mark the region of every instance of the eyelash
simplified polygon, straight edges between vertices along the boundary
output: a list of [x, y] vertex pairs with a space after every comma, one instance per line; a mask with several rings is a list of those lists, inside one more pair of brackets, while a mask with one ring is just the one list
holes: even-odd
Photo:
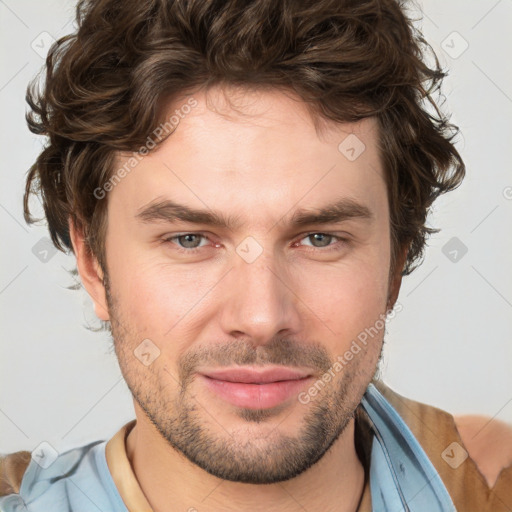
[[[308, 246], [310, 250], [319, 250], [323, 252], [327, 252], [333, 250], [337, 250], [336, 246], [340, 243], [343, 245], [349, 243], [349, 239], [329, 233], [315, 231], [302, 235], [298, 242], [313, 235], [318, 234], [325, 235], [333, 238], [337, 243], [328, 245], [325, 248]], [[181, 237], [188, 235], [192, 235], [201, 237], [208, 240], [208, 237], [201, 233], [186, 232], [180, 234], [174, 235], [163, 240], [164, 243], [169, 243], [173, 244], [178, 252], [190, 254], [194, 254], [198, 251], [204, 248], [204, 246], [193, 248], [183, 248], [173, 242]]]

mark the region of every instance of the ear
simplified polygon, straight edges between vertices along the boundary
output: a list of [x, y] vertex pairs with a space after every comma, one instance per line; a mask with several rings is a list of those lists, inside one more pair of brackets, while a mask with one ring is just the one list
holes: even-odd
[[105, 288], [103, 281], [104, 275], [98, 261], [86, 243], [83, 236], [83, 231], [75, 226], [71, 218], [69, 221], [69, 231], [74, 253], [77, 261], [77, 268], [82, 282], [93, 302], [95, 313], [100, 320], [106, 321], [110, 320]]
[[390, 275], [389, 288], [388, 302], [387, 306], [388, 310], [392, 309], [394, 306], [398, 297], [401, 285], [402, 279], [402, 272], [407, 256], [409, 249], [409, 245], [405, 245], [401, 250], [399, 250], [392, 275]]

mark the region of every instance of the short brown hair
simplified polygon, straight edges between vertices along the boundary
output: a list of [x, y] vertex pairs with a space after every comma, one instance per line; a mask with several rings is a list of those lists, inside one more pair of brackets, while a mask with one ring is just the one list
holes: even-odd
[[[409, 248], [402, 274], [409, 274], [421, 260], [427, 236], [437, 230], [425, 226], [429, 208], [437, 197], [459, 185], [466, 171], [463, 162], [452, 141], [458, 130], [440, 110], [433, 97], [447, 73], [441, 69], [436, 55], [405, 12], [405, 3], [393, 0], [80, 0], [77, 6], [77, 33], [62, 37], [52, 46], [46, 60], [46, 82], [40, 90], [35, 80], [26, 91], [31, 110], [26, 117], [32, 132], [49, 136], [49, 142], [28, 173], [24, 202], [25, 220], [34, 222], [28, 205], [30, 193], [40, 193], [52, 240], [59, 249], [72, 249], [68, 225], [69, 218], [83, 231], [88, 246], [105, 270], [104, 240], [106, 228], [106, 200], [97, 198], [93, 192], [110, 178], [117, 151], [136, 151], [160, 122], [162, 102], [192, 90], [217, 84], [285, 88], [297, 94], [318, 117], [341, 122], [352, 122], [375, 115], [378, 122], [381, 154], [388, 188], [393, 263], [400, 249]], [[432, 68], [424, 61], [427, 52], [433, 56]]]

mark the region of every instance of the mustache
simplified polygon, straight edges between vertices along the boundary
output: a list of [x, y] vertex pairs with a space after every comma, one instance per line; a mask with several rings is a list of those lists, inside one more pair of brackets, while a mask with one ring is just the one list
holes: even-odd
[[333, 364], [327, 351], [322, 344], [315, 342], [304, 343], [295, 341], [288, 338], [273, 338], [268, 344], [255, 346], [248, 340], [238, 340], [227, 343], [200, 346], [180, 357], [178, 363], [180, 381], [184, 388], [192, 379], [198, 366], [222, 367], [236, 365], [243, 365], [262, 366], [272, 364], [293, 367], [308, 367], [317, 370], [319, 374], [325, 373]]

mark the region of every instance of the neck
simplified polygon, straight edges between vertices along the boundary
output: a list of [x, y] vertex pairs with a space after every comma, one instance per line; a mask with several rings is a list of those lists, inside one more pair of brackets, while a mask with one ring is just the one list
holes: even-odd
[[126, 444], [127, 455], [140, 486], [154, 512], [165, 512], [171, 504], [173, 510], [196, 510], [202, 512], [260, 512], [298, 512], [320, 510], [327, 512], [357, 512], [364, 486], [364, 469], [356, 453], [354, 438], [355, 423], [353, 418], [338, 439], [318, 462], [295, 478], [274, 484], [259, 485], [240, 483], [223, 480], [211, 475], [192, 463], [166, 441], [143, 414], [137, 414], [137, 423], [128, 436]]

